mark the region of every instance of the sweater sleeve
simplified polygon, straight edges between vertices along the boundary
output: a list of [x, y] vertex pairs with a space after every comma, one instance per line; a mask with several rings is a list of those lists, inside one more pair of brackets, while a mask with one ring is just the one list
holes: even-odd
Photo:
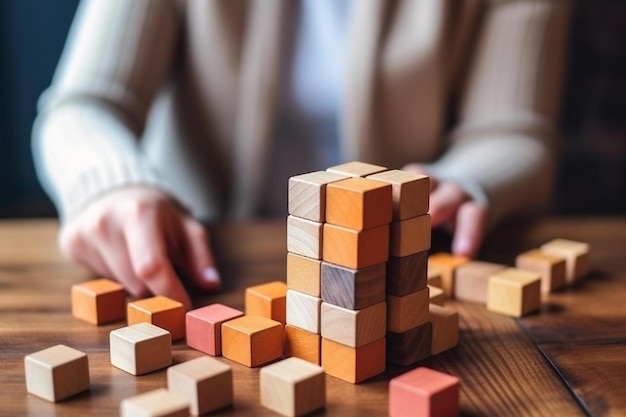
[[85, 0], [79, 6], [64, 50], [51, 85], [42, 95], [38, 104], [38, 115], [33, 128], [33, 150], [35, 163], [40, 180], [55, 203], [63, 219], [73, 215], [92, 200], [115, 188], [141, 184], [167, 189], [157, 170], [148, 163], [141, 150], [139, 140], [152, 102], [167, 77], [178, 34], [179, 18], [176, 3], [168, 0]]

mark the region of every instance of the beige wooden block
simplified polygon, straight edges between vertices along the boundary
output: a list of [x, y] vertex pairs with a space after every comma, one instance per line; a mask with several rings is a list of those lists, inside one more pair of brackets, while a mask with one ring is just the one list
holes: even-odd
[[156, 296], [134, 301], [127, 304], [127, 319], [128, 325], [131, 325], [143, 322], [154, 324], [169, 331], [173, 340], [181, 339], [185, 337], [186, 328], [185, 321], [185, 309], [182, 303], [164, 296]]
[[111, 331], [110, 336], [110, 359], [112, 365], [133, 375], [141, 375], [169, 366], [172, 361], [172, 349], [170, 332], [160, 327], [147, 323], [140, 323], [130, 326], [121, 328]]
[[590, 249], [589, 244], [581, 242], [565, 239], [555, 239], [546, 243], [540, 247], [541, 251], [552, 255], [564, 257], [566, 260], [566, 279], [567, 283], [572, 283], [586, 276], [589, 272], [589, 255]]
[[410, 218], [419, 216], [427, 213], [429, 209], [430, 179], [428, 176], [411, 173], [400, 170], [390, 170], [368, 176], [366, 178], [389, 183], [392, 187], [393, 211], [393, 220], [404, 220]]
[[362, 346], [354, 348], [322, 337], [322, 366], [327, 374], [350, 383], [358, 383], [380, 374], [384, 372], [386, 363], [386, 338], [381, 338]]
[[313, 221], [289, 215], [287, 219], [287, 251], [293, 253], [315, 259], [321, 259], [322, 251], [323, 227], [323, 223]]
[[288, 357], [294, 356], [315, 364], [319, 366], [321, 358], [321, 337], [319, 334], [310, 332], [287, 324], [284, 329], [285, 335], [285, 356]]
[[443, 287], [443, 271], [439, 268], [433, 265], [428, 265], [427, 270], [427, 285], [436, 287], [441, 288]]
[[164, 388], [160, 388], [124, 399], [121, 403], [121, 417], [188, 417], [189, 413], [189, 407], [185, 399], [176, 394], [170, 392]]
[[301, 416], [324, 407], [326, 402], [326, 383], [324, 370], [319, 366], [298, 358], [292, 357], [264, 367], [259, 372], [260, 397], [262, 406], [285, 416]]
[[288, 199], [288, 210], [289, 214], [317, 222], [325, 222], [326, 198], [326, 187], [329, 183], [348, 178], [348, 176], [325, 171], [317, 171], [291, 177], [289, 180]]
[[495, 273], [504, 270], [507, 266], [494, 263], [479, 261], [469, 261], [455, 269], [454, 278], [454, 298], [463, 301], [482, 304], [486, 304], [487, 300], [487, 289], [489, 277]]
[[347, 228], [326, 223], [324, 224], [323, 241], [323, 260], [335, 264], [354, 269], [360, 269], [386, 262], [389, 256], [389, 226], [387, 225], [360, 231]]
[[491, 311], [515, 317], [520, 317], [530, 313], [536, 310], [540, 307], [541, 288], [541, 277], [536, 273], [530, 272], [515, 268], [508, 268], [491, 276], [488, 285], [488, 294], [487, 309]]
[[428, 214], [400, 221], [393, 221], [390, 225], [390, 255], [397, 257], [404, 257], [421, 252], [426, 251], [431, 248], [431, 218], [429, 214]]
[[425, 288], [405, 296], [399, 296], [387, 295], [387, 329], [392, 332], [398, 333], [402, 333], [428, 322], [429, 314], [429, 289]]
[[454, 275], [455, 271], [459, 266], [468, 262], [469, 258], [461, 256], [456, 256], [448, 253], [441, 252], [429, 256], [429, 269], [436, 268], [441, 272], [442, 284], [441, 288], [444, 290], [444, 293], [447, 298], [452, 298], [454, 293]]
[[71, 290], [72, 310], [73, 316], [92, 324], [98, 325], [113, 322], [119, 320], [124, 319], [126, 314], [126, 293], [124, 287], [120, 284], [114, 281], [107, 279], [97, 279], [73, 285]]
[[360, 310], [351, 310], [323, 302], [321, 308], [321, 333], [322, 337], [345, 345], [351, 347], [359, 347], [384, 337], [386, 332], [386, 312], [387, 308], [385, 302], [378, 303]]
[[392, 218], [392, 192], [391, 185], [383, 182], [356, 177], [335, 182], [327, 186], [326, 217], [326, 222], [332, 224], [358, 230], [369, 229], [388, 224]]
[[451, 308], [430, 304], [429, 307], [429, 320], [432, 325], [432, 354], [435, 355], [445, 351], [454, 347], [458, 344], [459, 334], [459, 314]]
[[444, 306], [445, 302], [445, 296], [443, 291], [441, 288], [429, 285], [428, 284], [429, 292], [429, 302], [430, 304], [434, 304], [440, 306]]
[[193, 415], [201, 415], [233, 404], [233, 379], [232, 370], [230, 366], [216, 359], [206, 356], [202, 356], [167, 368], [167, 382], [169, 391], [186, 400]]
[[516, 267], [523, 270], [534, 272], [540, 275], [541, 279], [541, 292], [545, 294], [555, 291], [565, 286], [566, 282], [566, 262], [564, 257], [550, 254], [536, 249], [519, 254], [516, 258]]
[[292, 253], [287, 253], [287, 287], [317, 297], [321, 296], [321, 261]]
[[286, 296], [286, 323], [293, 326], [315, 333], [320, 333], [320, 307], [322, 302], [321, 298], [308, 295], [288, 288]]
[[57, 402], [89, 389], [90, 382], [88, 358], [85, 353], [64, 345], [58, 345], [27, 355], [24, 360], [26, 385], [28, 392], [51, 402]]
[[260, 366], [275, 360], [281, 358], [283, 354], [283, 327], [280, 322], [263, 317], [254, 315], [245, 315], [222, 324], [222, 355], [226, 358], [249, 367], [255, 367]]
[[327, 171], [344, 175], [352, 177], [363, 177], [387, 170], [386, 167], [358, 161], [353, 161], [327, 168]]
[[246, 315], [256, 315], [278, 321], [284, 325], [286, 322], [286, 299], [287, 285], [281, 281], [274, 281], [246, 288], [245, 293], [245, 311]]

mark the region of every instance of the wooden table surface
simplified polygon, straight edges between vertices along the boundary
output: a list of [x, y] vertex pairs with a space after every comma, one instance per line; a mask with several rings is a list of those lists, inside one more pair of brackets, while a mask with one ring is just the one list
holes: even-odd
[[[579, 218], [575, 219], [547, 219], [537, 223], [512, 225], [500, 230], [487, 241], [480, 259], [512, 264], [516, 254], [558, 237], [588, 241], [592, 246], [592, 274], [578, 286], [543, 299], [541, 312], [518, 321], [488, 312], [484, 307], [467, 303], [448, 302], [460, 312], [460, 342], [458, 347], [420, 363], [458, 376], [461, 381], [461, 415], [466, 416], [611, 416], [626, 415], [626, 218]], [[62, 416], [117, 415], [122, 398], [166, 385], [164, 370], [136, 378], [110, 365], [108, 351], [108, 333], [124, 323], [96, 327], [72, 318], [70, 311], [70, 286], [90, 278], [89, 274], [63, 260], [56, 249], [57, 223], [51, 220], [0, 222], [0, 416]], [[194, 304], [199, 306], [218, 301], [239, 308], [243, 307], [244, 287], [271, 280], [285, 280], [286, 232], [284, 221], [218, 225], [212, 231], [213, 242], [221, 271], [226, 283], [219, 294], [194, 294]], [[65, 344], [86, 352], [90, 356], [91, 390], [56, 405], [26, 393], [23, 365], [25, 355], [59, 343]], [[355, 386], [327, 376], [327, 408], [316, 415], [343, 416], [375, 416], [387, 414], [389, 379], [412, 368], [389, 367], [383, 375]], [[235, 383], [235, 405], [215, 415], [277, 415], [259, 406], [258, 372], [221, 358], [233, 367]], [[177, 341], [173, 349], [174, 364], [197, 357], [202, 354]]]

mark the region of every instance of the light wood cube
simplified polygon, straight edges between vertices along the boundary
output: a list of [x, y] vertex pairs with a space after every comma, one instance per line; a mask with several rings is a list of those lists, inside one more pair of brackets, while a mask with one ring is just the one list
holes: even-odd
[[589, 253], [590, 249], [589, 244], [581, 242], [565, 239], [555, 239], [546, 243], [540, 247], [541, 251], [552, 255], [564, 257], [566, 260], [566, 279], [567, 283], [572, 283], [586, 276], [589, 272]]
[[566, 263], [565, 258], [561, 256], [557, 256], [535, 249], [519, 254], [516, 258], [516, 267], [520, 269], [525, 270], [539, 274], [541, 278], [541, 292], [545, 294], [555, 291], [565, 286], [566, 282]]
[[430, 179], [428, 176], [415, 174], [399, 170], [390, 170], [368, 176], [367, 178], [388, 183], [392, 186], [393, 216], [393, 220], [404, 220], [410, 218], [419, 216], [427, 213], [429, 209]]
[[321, 293], [320, 287], [321, 277], [321, 261], [292, 253], [287, 253], [287, 287], [316, 297], [320, 297]]
[[441, 288], [443, 287], [443, 271], [439, 268], [433, 265], [428, 265], [427, 261], [427, 285], [436, 287]]
[[385, 336], [386, 330], [386, 303], [382, 302], [365, 308], [360, 310], [351, 310], [323, 302], [321, 309], [321, 334], [323, 338], [329, 339], [353, 348], [365, 345]]
[[284, 282], [278, 281], [273, 281], [266, 283], [246, 288], [245, 293], [245, 311], [246, 315], [256, 315], [277, 321], [284, 325], [286, 322], [286, 298], [287, 286]]
[[124, 417], [188, 417], [189, 413], [189, 407], [187, 401], [178, 395], [170, 392], [164, 388], [160, 388], [124, 399], [121, 403], [121, 416]]
[[164, 296], [157, 296], [131, 302], [127, 306], [127, 321], [129, 326], [135, 324], [144, 322], [153, 324], [168, 330], [171, 334], [172, 340], [177, 340], [185, 337], [185, 309], [182, 303]]
[[458, 378], [429, 368], [420, 367], [392, 379], [389, 384], [389, 417], [412, 417], [416, 416], [433, 417], [459, 417], [459, 397], [460, 391]]
[[428, 322], [429, 316], [429, 289], [425, 288], [402, 297], [398, 297], [390, 295], [387, 296], [387, 329], [392, 332], [398, 333], [402, 333]]
[[403, 296], [425, 288], [427, 284], [428, 256], [428, 251], [423, 251], [404, 257], [398, 257], [390, 256], [387, 262], [387, 272], [386, 289], [387, 293], [396, 296]]
[[286, 323], [299, 328], [315, 333], [319, 333], [320, 325], [320, 307], [322, 302], [321, 298], [311, 296], [288, 288], [286, 298], [287, 307], [286, 318]]
[[487, 309], [491, 311], [515, 317], [520, 317], [530, 313], [540, 308], [541, 291], [541, 279], [539, 274], [514, 268], [508, 268], [491, 276], [488, 285], [488, 294]]
[[126, 293], [123, 286], [116, 282], [108, 279], [98, 279], [73, 285], [71, 290], [72, 312], [73, 316], [92, 324], [98, 325], [113, 322], [119, 320], [124, 319], [126, 314]]
[[222, 324], [222, 355], [226, 358], [249, 367], [256, 367], [281, 358], [283, 353], [283, 328], [280, 322], [263, 317], [254, 315], [245, 315]]
[[354, 269], [360, 269], [382, 263], [387, 261], [389, 254], [389, 226], [387, 225], [360, 231], [326, 223], [324, 225], [323, 240], [323, 259], [324, 261]]
[[456, 268], [454, 275], [454, 298], [463, 301], [482, 304], [486, 304], [487, 300], [487, 289], [489, 277], [495, 273], [504, 270], [507, 266], [494, 263], [479, 261], [469, 261]]
[[443, 291], [441, 288], [428, 285], [429, 291], [429, 299], [431, 304], [439, 305], [440, 306], [444, 306], [445, 302], [445, 296]]
[[390, 256], [403, 257], [429, 250], [431, 246], [431, 218], [428, 214], [400, 221], [393, 221], [390, 226]]
[[398, 365], [405, 366], [411, 365], [431, 356], [432, 340], [432, 325], [429, 321], [425, 323], [402, 333], [388, 332], [386, 337], [387, 341], [387, 361]]
[[294, 176], [289, 179], [288, 200], [288, 214], [322, 223], [325, 222], [326, 196], [326, 187], [329, 183], [348, 178], [348, 176], [325, 171], [318, 171]]
[[452, 298], [454, 294], [454, 277], [456, 268], [468, 262], [469, 258], [461, 256], [457, 256], [447, 253], [435, 253], [429, 257], [429, 268], [436, 268], [441, 272], [442, 284], [441, 288], [443, 289], [444, 293], [447, 298]]
[[326, 216], [326, 222], [336, 225], [358, 230], [369, 229], [390, 223], [392, 216], [392, 192], [391, 185], [383, 182], [361, 178], [350, 178], [332, 183], [327, 186]]
[[323, 223], [309, 220], [290, 215], [287, 219], [287, 251], [314, 259], [321, 259], [322, 253], [323, 229]]
[[438, 354], [454, 347], [458, 344], [459, 332], [459, 317], [458, 313], [450, 308], [438, 306], [439, 305], [429, 304], [429, 320], [432, 325], [432, 342], [431, 351], [433, 355]]
[[244, 315], [242, 311], [217, 303], [189, 311], [186, 315], [186, 341], [188, 346], [213, 356], [221, 356], [221, 325], [225, 322]]
[[322, 337], [322, 366], [327, 374], [350, 383], [358, 383], [385, 372], [386, 350], [386, 342], [385, 338], [378, 339], [368, 344], [355, 348], [350, 347]]
[[120, 369], [133, 375], [142, 375], [169, 366], [172, 361], [172, 341], [170, 332], [162, 328], [149, 323], [140, 323], [130, 326], [117, 329], [110, 332], [110, 356], [111, 364]]
[[297, 357], [317, 365], [320, 365], [321, 355], [321, 337], [319, 334], [310, 332], [287, 324], [284, 329], [285, 333], [285, 357]]
[[358, 161], [353, 161], [327, 168], [327, 172], [332, 172], [351, 177], [363, 177], [387, 170], [386, 167]]
[[323, 261], [321, 271], [321, 294], [322, 298], [325, 302], [343, 307], [348, 309], [357, 310], [367, 307], [385, 300], [386, 266], [384, 263], [361, 269], [354, 269], [324, 262]]

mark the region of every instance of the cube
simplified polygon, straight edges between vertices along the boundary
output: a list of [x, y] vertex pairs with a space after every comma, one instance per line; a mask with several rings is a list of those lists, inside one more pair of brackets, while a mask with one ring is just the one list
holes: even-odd
[[367, 268], [367, 267], [382, 263], [387, 261], [389, 254], [389, 226], [387, 225], [360, 231], [326, 223], [324, 224], [323, 241], [323, 260], [327, 262], [355, 269]]
[[315, 333], [319, 333], [320, 323], [320, 306], [322, 301], [321, 298], [310, 296], [310, 295], [293, 290], [288, 289], [286, 297], [287, 301], [287, 316], [286, 320], [287, 324]]
[[433, 265], [427, 264], [427, 285], [434, 286], [434, 287], [443, 288], [443, 271], [439, 268]]
[[313, 333], [287, 324], [284, 329], [285, 335], [285, 357], [297, 357], [317, 365], [319, 365], [321, 360], [321, 336], [317, 333]]
[[429, 214], [424, 215], [404, 220], [391, 222], [390, 229], [390, 256], [403, 257], [429, 250], [431, 246], [431, 218]]
[[392, 192], [391, 185], [378, 181], [361, 178], [350, 178], [328, 184], [327, 188], [326, 215], [326, 222], [336, 225], [357, 230], [369, 229], [388, 224], [392, 218]]
[[534, 272], [540, 275], [541, 279], [541, 293], [548, 294], [565, 286], [566, 282], [566, 263], [565, 258], [561, 256], [557, 256], [535, 249], [519, 254], [516, 258], [516, 267], [523, 270]]
[[514, 317], [521, 317], [530, 313], [540, 308], [541, 291], [541, 279], [539, 275], [535, 273], [515, 268], [508, 268], [491, 276], [488, 285], [488, 293], [487, 310]]
[[186, 315], [186, 341], [188, 346], [213, 356], [221, 356], [221, 325], [225, 322], [244, 315], [243, 312], [239, 310], [217, 303], [209, 305], [189, 311]]
[[360, 269], [354, 269], [323, 262], [321, 268], [321, 297], [323, 301], [349, 309], [356, 310], [367, 307], [385, 300], [386, 272], [386, 265], [383, 263], [369, 267]]
[[187, 401], [178, 395], [170, 392], [166, 388], [161, 388], [150, 391], [124, 399], [121, 403], [121, 417], [134, 417], [138, 416], [147, 417], [187, 417], [189, 414], [189, 407]]
[[321, 297], [321, 261], [292, 253], [287, 253], [287, 287], [310, 295], [316, 297]]
[[363, 177], [387, 170], [386, 167], [363, 162], [357, 161], [353, 161], [334, 166], [327, 168], [327, 171], [344, 175], [351, 177]]
[[386, 352], [386, 342], [384, 337], [365, 345], [355, 348], [344, 345], [322, 337], [322, 366], [327, 374], [350, 383], [359, 383], [382, 373], [385, 371]]
[[387, 329], [392, 332], [398, 333], [402, 333], [428, 322], [429, 316], [429, 289], [425, 288], [402, 297], [398, 297], [390, 295], [387, 296]]
[[386, 289], [387, 293], [396, 296], [403, 296], [425, 288], [427, 284], [428, 270], [428, 251], [423, 251], [404, 257], [398, 257], [390, 256], [387, 262], [387, 276]]
[[384, 337], [386, 332], [386, 303], [382, 302], [360, 310], [351, 310], [323, 302], [321, 309], [321, 336], [350, 347], [359, 347]]
[[454, 276], [456, 268], [468, 262], [469, 258], [461, 256], [457, 256], [447, 253], [442, 252], [434, 254], [429, 257], [429, 268], [435, 268], [441, 272], [442, 284], [441, 288], [443, 289], [444, 293], [447, 298], [452, 298], [454, 294]]
[[441, 306], [444, 306], [445, 302], [445, 296], [443, 290], [440, 288], [428, 285], [429, 291], [429, 301], [432, 305], [433, 304]]
[[289, 179], [288, 192], [288, 210], [289, 214], [317, 222], [325, 222], [326, 196], [326, 188], [327, 184], [340, 180], [348, 178], [348, 176], [325, 171], [318, 171], [294, 176]]
[[277, 281], [270, 282], [246, 288], [245, 293], [245, 311], [246, 315], [256, 315], [277, 321], [284, 325], [286, 322], [286, 299], [287, 285], [283, 282]]
[[127, 306], [127, 321], [129, 326], [135, 324], [144, 322], [153, 324], [169, 331], [173, 340], [177, 340], [185, 337], [185, 309], [182, 303], [164, 296], [157, 296], [131, 302]]
[[113, 322], [119, 320], [124, 319], [126, 314], [126, 293], [123, 286], [118, 283], [108, 279], [98, 279], [73, 285], [71, 290], [72, 312], [73, 316], [92, 324], [98, 325]]
[[564, 257], [566, 260], [566, 281], [569, 284], [581, 279], [589, 273], [589, 253], [590, 249], [588, 244], [581, 242], [565, 239], [555, 239], [546, 243], [540, 247], [541, 251], [552, 255]]
[[420, 367], [393, 378], [389, 384], [389, 417], [415, 417], [419, 416], [446, 417], [459, 417], [459, 381], [456, 377], [428, 368]]
[[244, 316], [231, 320], [222, 324], [222, 355], [226, 358], [249, 367], [256, 367], [275, 360], [281, 358], [283, 353], [283, 328], [280, 322], [263, 317], [254, 315], [244, 315]]
[[387, 343], [387, 361], [396, 365], [407, 366], [418, 362], [431, 356], [432, 338], [432, 325], [429, 321], [425, 323], [402, 333], [388, 332], [386, 337]]
[[429, 320], [432, 326], [432, 338], [431, 353], [434, 355], [441, 353], [454, 347], [458, 344], [459, 332], [459, 317], [458, 313], [450, 308], [438, 306], [439, 305], [429, 304]]
[[289, 252], [315, 259], [321, 259], [322, 253], [323, 223], [309, 220], [290, 215], [287, 219], [287, 249]]
[[487, 301], [487, 287], [490, 276], [497, 272], [504, 270], [506, 266], [501, 264], [478, 261], [469, 261], [457, 267], [454, 274], [454, 298], [463, 301], [477, 303], [485, 305]]
[[148, 323], [139, 323], [134, 325], [117, 329], [110, 332], [110, 356], [111, 364], [120, 369], [133, 375], [142, 375], [169, 366], [172, 361], [172, 357], [171, 336], [169, 331], [155, 325]]
[[419, 216], [427, 213], [429, 209], [430, 179], [428, 176], [410, 173], [405, 171], [397, 170], [391, 170], [367, 176], [366, 178], [388, 183], [392, 186], [393, 216], [393, 220], [404, 220], [410, 218]]

